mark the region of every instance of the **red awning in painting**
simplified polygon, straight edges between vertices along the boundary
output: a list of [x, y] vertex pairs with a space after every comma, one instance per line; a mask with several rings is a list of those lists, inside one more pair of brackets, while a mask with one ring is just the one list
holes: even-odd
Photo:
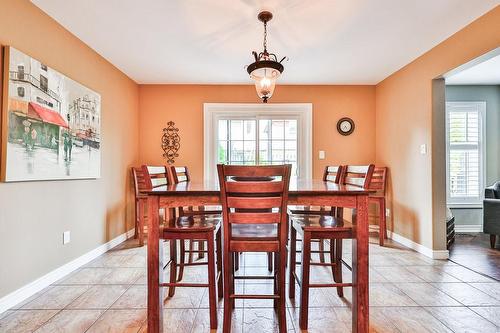
[[62, 117], [59, 113], [55, 112], [44, 107], [38, 104], [33, 102], [29, 102], [28, 112], [28, 116], [34, 118], [39, 119], [44, 122], [67, 128], [69, 127], [66, 121]]

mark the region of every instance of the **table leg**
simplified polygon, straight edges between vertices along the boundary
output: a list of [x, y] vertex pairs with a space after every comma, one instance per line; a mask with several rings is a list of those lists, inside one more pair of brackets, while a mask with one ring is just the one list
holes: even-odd
[[368, 226], [368, 196], [363, 195], [357, 197], [357, 207], [353, 216], [353, 221], [355, 224], [355, 237], [352, 241], [352, 262], [353, 284], [352, 327], [352, 332], [365, 333], [369, 331], [369, 304], [368, 281], [369, 281], [368, 250], [369, 233]]
[[301, 296], [299, 314], [299, 326], [301, 330], [308, 330], [308, 315], [309, 293], [310, 264], [311, 256], [311, 236], [310, 232], [303, 232], [302, 249], [302, 261], [301, 292]]
[[147, 200], [139, 199], [137, 206], [138, 212], [138, 223], [136, 232], [138, 236], [139, 240], [139, 246], [143, 247], [144, 243], [144, 224], [145, 216], [144, 211], [145, 201]]
[[162, 324], [163, 306], [163, 292], [159, 285], [161, 281], [160, 267], [161, 263], [160, 260], [162, 256], [162, 250], [160, 246], [159, 234], [160, 230], [159, 225], [159, 198], [151, 195], [148, 199], [148, 242], [147, 246], [148, 258], [148, 324], [148, 333], [161, 333], [163, 330]]

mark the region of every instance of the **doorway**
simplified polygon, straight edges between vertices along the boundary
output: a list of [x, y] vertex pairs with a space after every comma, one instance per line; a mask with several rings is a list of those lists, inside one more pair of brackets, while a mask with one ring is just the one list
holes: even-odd
[[[500, 280], [500, 240], [491, 246], [489, 233], [492, 214], [484, 204], [486, 188], [500, 181], [500, 51], [495, 50], [445, 75], [445, 133], [446, 155], [446, 205], [449, 219], [454, 218], [454, 241], [450, 247], [450, 260], [484, 275]], [[498, 222], [500, 230], [500, 216], [498, 216]]]

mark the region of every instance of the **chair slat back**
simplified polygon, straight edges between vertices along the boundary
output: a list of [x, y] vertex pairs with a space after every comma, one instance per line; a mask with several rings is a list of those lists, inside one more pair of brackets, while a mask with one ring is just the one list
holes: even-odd
[[361, 187], [368, 190], [370, 184], [374, 169], [374, 164], [363, 166], [358, 166], [348, 165], [344, 167], [341, 179], [341, 183], [345, 185], [349, 185]]
[[386, 187], [386, 185], [387, 167], [375, 167], [373, 173], [369, 187], [369, 188], [373, 190], [377, 190], [381, 195], [385, 195]]
[[232, 236], [231, 228], [231, 224], [276, 224], [279, 231], [277, 237], [286, 240], [286, 218], [288, 195], [288, 191], [291, 169], [291, 165], [269, 166], [243, 166], [223, 165], [219, 164], [217, 167], [221, 192], [221, 197], [223, 212], [223, 219], [224, 227], [230, 240]]
[[148, 189], [144, 175], [144, 173], [141, 167], [132, 167], [131, 169], [132, 175], [134, 182], [134, 191], [136, 199], [140, 193]]
[[145, 182], [147, 189], [153, 189], [164, 186], [170, 185], [167, 168], [166, 166], [152, 166], [144, 165], [141, 167], [144, 175]]
[[172, 177], [172, 182], [176, 184], [182, 182], [186, 182], [190, 181], [190, 174], [189, 174], [187, 166], [172, 166], [171, 165], [170, 170]]
[[330, 181], [334, 182], [338, 184], [340, 181], [341, 175], [343, 170], [343, 166], [326, 166], [324, 171], [323, 180], [326, 181]]

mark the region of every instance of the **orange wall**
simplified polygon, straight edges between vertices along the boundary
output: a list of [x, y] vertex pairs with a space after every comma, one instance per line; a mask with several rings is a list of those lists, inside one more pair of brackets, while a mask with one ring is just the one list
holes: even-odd
[[[134, 226], [131, 201], [129, 167], [137, 163], [138, 147], [138, 85], [27, 0], [0, 0], [0, 45], [10, 45], [40, 60], [44, 63], [101, 94], [102, 100], [102, 170], [100, 179], [91, 180], [54, 181], [15, 183], [0, 183], [0, 298], [18, 288], [61, 266], [125, 232]], [[62, 246], [62, 233], [67, 230], [71, 231], [71, 243]]]
[[[377, 163], [389, 166], [391, 171], [390, 197], [393, 202], [389, 205], [393, 211], [392, 218], [393, 228], [396, 233], [434, 250], [445, 250], [443, 237], [444, 225], [443, 209], [444, 205], [444, 191], [441, 185], [445, 175], [444, 162], [435, 163], [433, 168], [433, 160], [442, 161], [444, 142], [444, 110], [440, 108], [433, 108], [433, 99], [432, 80], [462, 64], [500, 46], [500, 5], [380, 83], [376, 87], [376, 151]], [[420, 155], [419, 148], [421, 144], [427, 144], [429, 153], [425, 155]]]
[[[321, 177], [325, 165], [344, 163], [363, 164], [375, 161], [375, 86], [286, 86], [278, 85], [270, 103], [313, 103], [313, 177]], [[193, 179], [203, 179], [203, 103], [259, 103], [254, 86], [244, 85], [141, 85], [139, 89], [140, 101], [140, 119], [139, 124], [140, 162], [158, 164], [165, 163], [162, 153], [161, 144], [162, 130], [168, 121], [174, 121], [180, 130], [181, 146], [176, 164], [189, 166]], [[337, 119], [346, 116], [350, 117], [355, 121], [356, 129], [352, 135], [345, 137], [337, 133], [336, 126]], [[318, 160], [318, 150], [326, 150], [326, 160]]]

